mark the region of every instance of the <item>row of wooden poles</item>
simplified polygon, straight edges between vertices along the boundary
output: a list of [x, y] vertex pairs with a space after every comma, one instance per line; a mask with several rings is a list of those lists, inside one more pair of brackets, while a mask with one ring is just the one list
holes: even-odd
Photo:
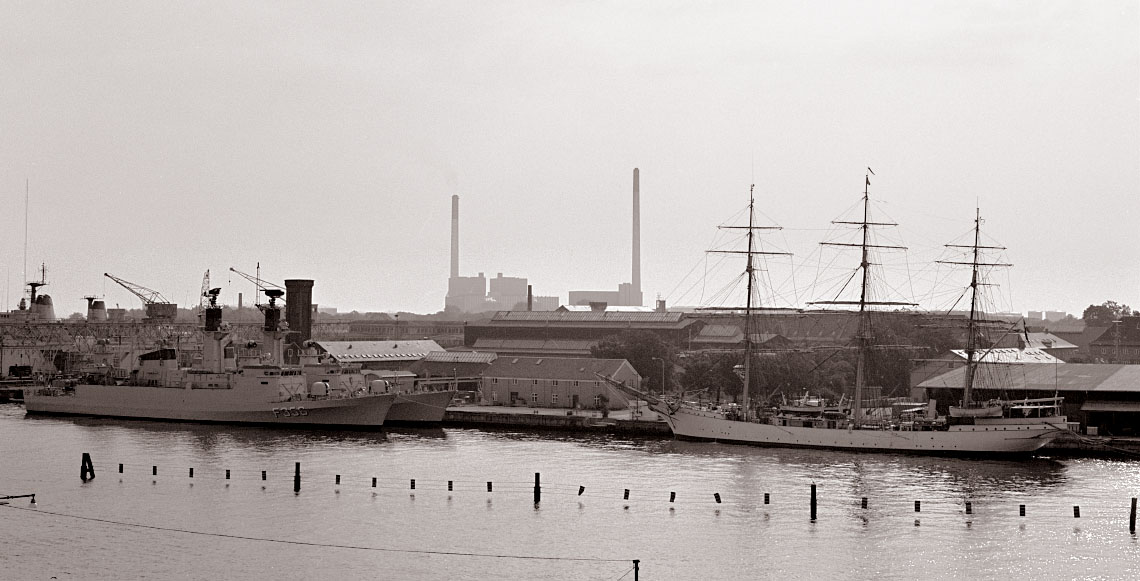
[[[81, 463], [81, 480], [86, 482], [95, 477], [93, 464], [89, 453], [83, 453]], [[817, 520], [817, 485], [813, 483], [810, 487], [810, 518], [813, 522]], [[534, 476], [533, 493], [533, 503], [540, 504], [542, 495], [541, 473], [536, 472]], [[1132, 497], [1129, 518], [1129, 533], [1136, 533], [1137, 497]], [[301, 462], [296, 462], [294, 467], [293, 488], [295, 493], [299, 493], [301, 486]], [[972, 501], [965, 501], [965, 514], [973, 515]], [[1073, 518], [1081, 518], [1080, 505], [1073, 505]], [[921, 513], [921, 500], [914, 500], [914, 513]], [[1026, 517], [1026, 504], [1019, 504], [1019, 516]], [[868, 509], [868, 497], [862, 497], [860, 505], [862, 509]], [[721, 494], [714, 492], [713, 497], [717, 505], [722, 503]], [[416, 490], [416, 479], [409, 479], [409, 490]], [[493, 492], [493, 481], [486, 481], [486, 492]], [[623, 489], [623, 500], [630, 500], [630, 489]], [[450, 492], [454, 490], [454, 481], [448, 480], [446, 489]], [[670, 503], [676, 502], [676, 492], [671, 490], [669, 498]], [[770, 504], [770, 493], [764, 493], [763, 504]], [[376, 489], [378, 480], [376, 477], [371, 477], [371, 487]], [[341, 474], [335, 474], [335, 485], [341, 485]], [[585, 486], [579, 486], [577, 494], [581, 496], [586, 491]], [[158, 476], [158, 466], [154, 465], [151, 472], [152, 476]], [[267, 471], [261, 470], [261, 481], [267, 480]], [[190, 467], [187, 472], [190, 478], [194, 478], [194, 468]], [[225, 479], [230, 480], [231, 470], [225, 469]], [[120, 474], [124, 472], [124, 464], [120, 463], [117, 470]]]

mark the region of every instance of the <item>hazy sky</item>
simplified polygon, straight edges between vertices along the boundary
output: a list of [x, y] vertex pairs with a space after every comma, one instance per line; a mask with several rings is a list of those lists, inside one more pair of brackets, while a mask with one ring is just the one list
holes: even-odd
[[1014, 309], [1073, 311], [1110, 299], [1140, 307], [1140, 12], [1137, 1], [1057, 2], [654, 2], [0, 2], [0, 230], [6, 306], [17, 304], [23, 275], [25, 179], [30, 183], [28, 270], [45, 263], [58, 315], [84, 310], [84, 294], [106, 295], [109, 306], [139, 307], [137, 299], [102, 276], [105, 271], [160, 291], [175, 303], [194, 303], [206, 268], [230, 305], [252, 286], [227, 272], [230, 266], [274, 279], [315, 278], [314, 301], [343, 310], [435, 312], [443, 308], [449, 269], [450, 195], [461, 195], [461, 273], [528, 277], [537, 294], [566, 296], [568, 290], [612, 290], [630, 278], [631, 169], [641, 170], [643, 285], [646, 297], [693, 305], [712, 291], [685, 281], [707, 268], [704, 254], [720, 224], [739, 214], [753, 182], [765, 220], [783, 225], [780, 246], [797, 254], [791, 264], [808, 265], [828, 224], [859, 201], [867, 165], [876, 171], [870, 190], [908, 248], [908, 267], [921, 272], [943, 245], [969, 229], [977, 205], [1014, 266], [1002, 284]]

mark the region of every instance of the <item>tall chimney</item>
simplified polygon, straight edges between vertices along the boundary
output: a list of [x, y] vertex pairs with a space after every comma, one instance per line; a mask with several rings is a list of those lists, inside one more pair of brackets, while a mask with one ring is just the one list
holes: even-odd
[[452, 195], [452, 219], [451, 242], [451, 256], [450, 277], [454, 278], [459, 276], [459, 195]]
[[641, 296], [640, 247], [640, 215], [639, 192], [639, 169], [634, 167], [633, 174], [632, 249], [632, 301], [638, 305], [642, 304]]

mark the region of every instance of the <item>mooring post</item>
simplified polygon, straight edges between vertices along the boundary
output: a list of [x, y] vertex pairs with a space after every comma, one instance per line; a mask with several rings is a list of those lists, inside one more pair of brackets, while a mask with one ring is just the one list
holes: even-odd
[[301, 466], [300, 462], [295, 462], [294, 487], [294, 492], [299, 493], [301, 485]]
[[1134, 497], [1131, 500], [1131, 506], [1129, 524], [1129, 530], [1133, 535], [1136, 531], [1137, 500], [1138, 498]]
[[721, 497], [719, 493], [714, 493], [714, 499], [717, 504], [721, 504], [722, 502]]
[[629, 500], [629, 489], [624, 489], [623, 500]]
[[119, 463], [118, 466], [118, 471], [121, 475], [123, 473], [123, 469], [124, 467], [123, 463]]
[[635, 559], [633, 562], [634, 581], [638, 581], [639, 577], [639, 560]]
[[539, 504], [541, 499], [540, 473], [536, 472], [535, 475], [533, 496], [534, 504]]
[[262, 481], [265, 481], [267, 478], [267, 471], [263, 470], [262, 472], [261, 470], [261, 477]]
[[921, 501], [917, 500], [915, 501], [914, 502], [914, 510], [916, 513], [921, 512]]
[[416, 482], [415, 479], [410, 479], [410, 488], [411, 490], [415, 490], [416, 486]]
[[226, 469], [225, 474], [225, 479], [228, 480], [229, 480], [231, 476], [230, 472], [231, 473], [230, 469]]
[[194, 476], [194, 471], [193, 467], [190, 467], [188, 471], [188, 476], [189, 478], [193, 478]]
[[769, 504], [769, 493], [764, 493], [764, 499], [763, 503], [766, 505]]
[[810, 520], [814, 522], [817, 518], [817, 491], [816, 484], [812, 482], [810, 492]]
[[91, 457], [89, 453], [83, 452], [81, 460], [81, 479], [83, 482], [87, 482], [95, 477], [95, 474]]
[[862, 497], [861, 500], [861, 508], [863, 509], [867, 509], [868, 507], [868, 498], [866, 497]]
[[376, 488], [377, 484], [377, 479], [376, 477], [372, 477], [371, 483], [371, 487]]
[[492, 492], [492, 483], [493, 482], [489, 481], [487, 483], [487, 492]]
[[966, 501], [965, 504], [965, 512], [968, 516], [972, 514], [972, 504], [970, 501]]
[[1019, 505], [1019, 515], [1024, 518], [1026, 511], [1026, 509], [1024, 504], [1020, 504], [1022, 505]]
[[156, 466], [152, 466], [152, 476], [156, 476], [157, 474], [157, 466], [155, 465]]
[[335, 484], [338, 485], [340, 484], [341, 479], [341, 475], [337, 474], [336, 476], [335, 474]]
[[450, 492], [453, 491], [453, 481], [449, 480], [447, 484], [449, 493]]
[[580, 485], [578, 493], [578, 496], [580, 496], [584, 493], [585, 487]]
[[676, 493], [672, 491], [670, 493], [670, 498], [669, 502], [672, 503], [676, 502], [675, 501]]
[[1073, 512], [1074, 518], [1080, 518], [1080, 510], [1079, 506], [1075, 505], [1073, 508]]

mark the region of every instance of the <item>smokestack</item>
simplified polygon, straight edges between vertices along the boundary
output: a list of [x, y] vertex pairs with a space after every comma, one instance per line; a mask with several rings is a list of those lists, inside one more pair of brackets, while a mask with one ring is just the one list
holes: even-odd
[[633, 301], [638, 305], [642, 304], [641, 298], [642, 294], [641, 285], [640, 258], [640, 218], [639, 187], [639, 169], [634, 167], [633, 174], [632, 249], [632, 285]]
[[315, 281], [308, 279], [286, 279], [285, 283], [286, 289], [286, 319], [290, 330], [298, 335], [297, 343], [301, 344], [305, 341], [311, 339], [312, 321], [312, 289]]
[[527, 311], [533, 311], [533, 298], [532, 285], [528, 284], [527, 287]]
[[450, 277], [454, 278], [459, 276], [459, 195], [452, 195], [452, 219], [451, 242], [451, 256]]

